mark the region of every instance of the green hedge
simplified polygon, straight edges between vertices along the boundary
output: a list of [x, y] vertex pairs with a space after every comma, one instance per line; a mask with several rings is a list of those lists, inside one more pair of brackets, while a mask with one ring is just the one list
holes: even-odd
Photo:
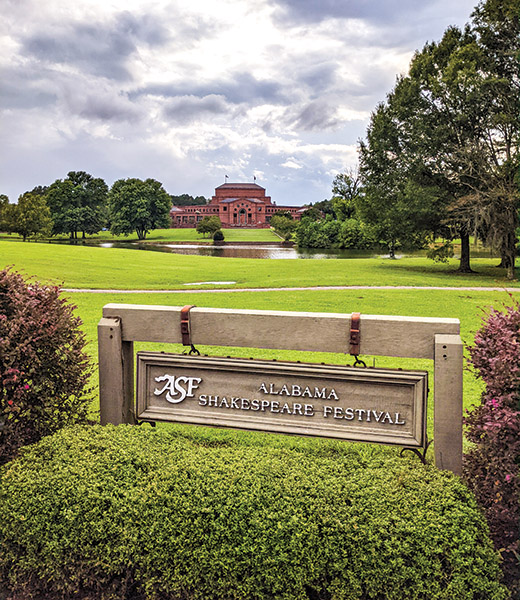
[[366, 446], [299, 442], [268, 444], [264, 435], [260, 444], [238, 435], [191, 433], [187, 428], [95, 427], [66, 429], [24, 450], [21, 457], [3, 467], [0, 491], [0, 588], [8, 586], [14, 598], [177, 599], [195, 600], [258, 599], [312, 600], [367, 599], [451, 599], [496, 600], [506, 598], [508, 593], [499, 585], [497, 560], [473, 496], [458, 479], [412, 459], [399, 458], [395, 453], [362, 450]]

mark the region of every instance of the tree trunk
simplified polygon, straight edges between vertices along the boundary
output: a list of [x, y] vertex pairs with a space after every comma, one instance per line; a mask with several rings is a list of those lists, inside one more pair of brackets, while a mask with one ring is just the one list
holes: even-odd
[[461, 243], [461, 247], [460, 260], [458, 272], [465, 273], [474, 273], [470, 266], [470, 238], [469, 233], [462, 229], [460, 232]]
[[516, 248], [517, 241], [515, 233], [509, 233], [507, 237], [507, 253], [506, 257], [507, 261], [507, 279], [511, 280], [515, 280], [515, 270]]

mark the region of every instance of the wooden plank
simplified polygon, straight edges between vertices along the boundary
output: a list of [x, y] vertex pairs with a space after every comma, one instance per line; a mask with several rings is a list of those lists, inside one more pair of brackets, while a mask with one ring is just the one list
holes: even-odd
[[[191, 310], [192, 341], [196, 345], [209, 345], [345, 353], [349, 353], [350, 314], [221, 309], [197, 307]], [[460, 334], [460, 325], [458, 319], [369, 315], [362, 314], [360, 323], [361, 341], [360, 348], [361, 354], [434, 359], [434, 334]], [[115, 304], [107, 304], [103, 310], [103, 317], [120, 317], [122, 324], [122, 340], [127, 341], [146, 341], [162, 343], [181, 343], [180, 322], [181, 307]]]
[[100, 418], [101, 424], [118, 424], [135, 422], [133, 400], [134, 396], [133, 381], [133, 367], [134, 355], [132, 342], [122, 340], [121, 329], [121, 322], [119, 318], [102, 318], [98, 325], [99, 376]]
[[459, 335], [435, 335], [435, 342], [434, 385], [435, 389], [434, 408], [434, 438], [435, 460], [436, 466], [441, 469], [450, 470], [456, 474], [460, 475], [462, 471], [462, 414], [463, 384], [462, 380], [463, 370], [463, 345]]

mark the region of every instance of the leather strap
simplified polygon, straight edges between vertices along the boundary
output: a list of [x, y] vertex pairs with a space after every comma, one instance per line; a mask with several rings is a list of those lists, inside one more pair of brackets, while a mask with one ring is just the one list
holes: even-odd
[[360, 313], [352, 313], [351, 317], [350, 334], [350, 354], [355, 356], [359, 355], [360, 351]]
[[181, 328], [182, 344], [185, 346], [192, 346], [191, 338], [190, 315], [190, 310], [196, 305], [185, 305], [181, 310], [180, 316], [181, 322]]

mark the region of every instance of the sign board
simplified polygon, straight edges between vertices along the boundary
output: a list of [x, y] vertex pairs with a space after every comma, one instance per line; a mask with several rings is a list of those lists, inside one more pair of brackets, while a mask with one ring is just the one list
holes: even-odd
[[270, 432], [392, 444], [408, 447], [424, 447], [426, 426], [427, 372], [349, 367], [240, 359], [191, 356], [140, 351], [137, 355], [137, 419], [195, 424]]

